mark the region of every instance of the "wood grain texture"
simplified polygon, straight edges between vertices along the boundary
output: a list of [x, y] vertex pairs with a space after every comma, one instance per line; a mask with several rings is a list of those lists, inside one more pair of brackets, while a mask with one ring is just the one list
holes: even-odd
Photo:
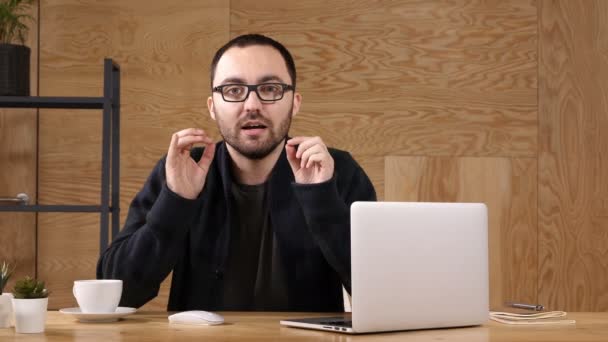
[[[114, 57], [122, 68], [121, 223], [125, 218], [129, 203], [160, 156], [165, 153], [171, 132], [190, 126], [202, 126], [219, 140], [215, 125], [208, 117], [204, 102], [208, 92], [208, 65], [212, 53], [229, 38], [245, 32], [264, 32], [285, 43], [295, 56], [299, 74], [298, 89], [305, 96], [301, 113], [294, 120], [292, 134], [320, 135], [328, 145], [350, 151], [370, 176], [381, 200], [413, 193], [412, 198], [461, 198], [486, 196], [500, 215], [493, 220], [492, 241], [500, 251], [492, 253], [492, 268], [502, 270], [493, 277], [493, 303], [498, 301], [496, 293], [542, 303], [553, 309], [580, 310], [606, 310], [608, 306], [608, 271], [605, 228], [607, 224], [606, 137], [599, 132], [608, 127], [606, 89], [608, 42], [605, 22], [608, 4], [604, 0], [538, 1], [531, 0], [341, 1], [328, 5], [327, 1], [231, 0], [204, 1], [180, 0], [169, 3], [150, 1], [41, 0], [41, 67], [40, 83], [41, 95], [101, 96], [102, 57]], [[100, 114], [94, 111], [42, 111], [40, 119], [40, 203], [95, 203], [99, 202]], [[39, 227], [40, 275], [61, 291], [51, 305], [55, 308], [72, 305], [68, 290], [73, 280], [90, 276], [96, 255], [98, 225], [93, 214], [81, 216], [44, 214]], [[15, 117], [12, 111], [0, 113], [0, 161], [18, 173], [30, 172], [34, 141], [20, 142], [22, 157], [4, 153], [5, 146], [28, 134], [28, 122], [35, 121], [34, 111]], [[35, 215], [0, 213], [0, 227], [29, 226]], [[473, 185], [472, 195], [452, 178], [472, 180], [476, 174], [490, 190], [509, 184], [511, 190], [494, 194]], [[409, 181], [396, 187], [386, 178], [389, 172], [407, 175]], [[164, 309], [169, 281], [165, 282], [158, 300], [150, 304], [152, 308]], [[83, 261], [75, 263], [60, 250], [82, 249]], [[30, 242], [31, 234], [13, 230], [10, 241]], [[407, 163], [388, 164], [386, 156], [410, 156]], [[6, 187], [18, 184], [0, 176], [0, 196]], [[484, 177], [491, 169], [503, 183], [494, 183]], [[484, 157], [482, 162], [466, 162], [457, 157]], [[535, 209], [538, 183], [538, 215]], [[26, 133], [13, 133], [14, 126]], [[535, 236], [537, 214], [539, 235]], [[529, 289], [538, 286], [538, 295]]]
[[39, 213], [39, 225], [38, 236], [39, 244], [38, 251], [39, 255], [38, 266], [40, 278], [46, 281], [47, 288], [53, 293], [49, 298], [49, 308], [62, 308], [78, 306], [72, 294], [73, 280], [96, 279], [95, 273], [97, 260], [99, 253], [99, 214], [93, 213]]
[[331, 6], [321, 0], [290, 2], [278, 0], [251, 1], [233, 0], [231, 4], [231, 36], [249, 32], [266, 33], [286, 44], [295, 56], [299, 74], [298, 87], [304, 98], [302, 110], [294, 122], [294, 131], [298, 134], [319, 134], [329, 144], [362, 155], [405, 155], [536, 156], [537, 118], [537, 9], [534, 1], [350, 1], [332, 2]]
[[[0, 164], [2, 171], [0, 175], [0, 197], [14, 197], [19, 193], [27, 193], [31, 201], [36, 201], [36, 111], [28, 109], [11, 110], [0, 110]], [[5, 261], [14, 262], [17, 267], [11, 280], [4, 290], [10, 293], [15, 280], [28, 275], [32, 277], [36, 276], [36, 213], [10, 212], [0, 212], [0, 262]]]
[[[351, 151], [371, 178], [381, 200], [385, 195], [384, 156], [391, 155], [535, 157], [537, 147], [536, 51], [537, 13], [535, 1], [360, 1], [328, 3], [317, 0], [302, 2], [221, 0], [209, 2], [181, 0], [168, 4], [155, 1], [44, 0], [42, 4], [41, 68], [40, 95], [101, 96], [102, 57], [113, 57], [122, 67], [121, 223], [125, 218], [129, 203], [160, 156], [165, 153], [171, 133], [185, 127], [198, 126], [209, 129], [214, 138], [219, 138], [215, 125], [208, 117], [204, 102], [208, 92], [208, 65], [212, 53], [230, 37], [245, 32], [267, 33], [285, 43], [294, 53], [300, 76], [298, 86], [304, 97], [302, 112], [294, 120], [292, 134], [319, 134], [329, 145]], [[40, 120], [40, 198], [43, 203], [95, 203], [99, 202], [100, 166], [100, 115], [94, 111], [47, 111]], [[54, 260], [54, 250], [81, 243], [87, 246], [96, 246], [98, 224], [88, 217], [78, 228], [93, 234], [70, 240], [72, 220], [62, 214], [39, 225], [40, 235], [53, 232], [64, 245], [49, 245], [42, 257]], [[49, 271], [61, 262], [55, 261], [41, 268], [42, 275], [50, 277], [65, 292], [73, 280], [89, 276], [91, 269], [65, 262], [70, 280]], [[67, 294], [51, 304], [55, 308], [70, 305]], [[167, 298], [164, 289], [159, 298]]]
[[[30, 198], [30, 203], [35, 203], [37, 195], [36, 182], [37, 132], [37, 109], [6, 109], [0, 108], [0, 197], [14, 197], [19, 193], [26, 193]], [[27, 275], [36, 277], [36, 213], [0, 212], [0, 262], [4, 260], [17, 262], [17, 267], [11, 280], [4, 290], [10, 293], [16, 280]], [[26, 23], [29, 28], [27, 39], [25, 45], [30, 48], [30, 95], [37, 95], [38, 69], [38, 2], [34, 1], [29, 13], [34, 20]]]
[[[209, 93], [208, 68], [212, 55], [228, 38], [228, 0], [207, 1], [183, 0], [168, 2], [138, 0], [130, 1], [59, 0], [41, 2], [42, 19], [40, 92], [46, 96], [102, 96], [103, 57], [111, 57], [121, 66], [121, 76], [121, 224], [125, 219], [129, 204], [157, 161], [167, 150], [172, 132], [188, 127], [204, 127], [215, 139], [219, 138], [214, 123], [208, 116], [205, 100]], [[100, 202], [101, 111], [43, 110], [40, 119], [40, 201], [45, 204], [58, 203], [93, 204]], [[99, 215], [91, 214], [81, 215], [58, 214], [46, 216], [40, 223], [40, 273], [56, 290], [49, 308], [67, 307], [74, 304], [70, 291], [73, 280], [93, 277], [98, 254]], [[166, 309], [168, 280], [160, 296], [148, 306], [154, 309]]]
[[536, 183], [537, 169], [536, 160], [532, 158], [519, 158], [427, 157], [406, 157], [390, 156], [385, 158], [385, 201], [482, 202], [488, 206], [489, 229], [490, 287], [490, 303], [492, 308], [500, 308], [505, 301], [535, 302], [537, 285], [537, 200]]
[[561, 310], [608, 311], [608, 236], [606, 232], [608, 221], [608, 138], [605, 132], [608, 127], [608, 88], [605, 81], [608, 77], [608, 27], [605, 23], [608, 18], [608, 2], [602, 0], [592, 1], [542, 1], [540, 6], [539, 113], [540, 142], [539, 161], [539, 276], [540, 283], [539, 300]]
[[358, 162], [365, 172], [370, 179], [375, 189], [378, 200], [384, 199], [384, 177], [385, 161], [383, 156], [369, 155], [353, 155], [354, 159]]

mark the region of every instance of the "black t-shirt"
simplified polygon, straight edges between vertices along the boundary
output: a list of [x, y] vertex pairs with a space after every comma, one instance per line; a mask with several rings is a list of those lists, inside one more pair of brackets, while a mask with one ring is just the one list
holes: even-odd
[[256, 185], [245, 185], [233, 183], [231, 190], [237, 215], [234, 219], [235, 224], [232, 228], [228, 262], [225, 271], [223, 306], [223, 310], [246, 310], [273, 311], [287, 307], [286, 285], [280, 263], [279, 253], [273, 232], [268, 207], [267, 192], [267, 183]]

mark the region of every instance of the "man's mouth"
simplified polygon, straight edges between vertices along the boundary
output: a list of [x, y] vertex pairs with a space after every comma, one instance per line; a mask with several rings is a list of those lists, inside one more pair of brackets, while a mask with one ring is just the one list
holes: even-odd
[[267, 127], [267, 126], [260, 122], [248, 122], [241, 126], [241, 130], [246, 134], [250, 135], [254, 135], [261, 134]]
[[260, 122], [248, 122], [241, 126], [241, 129], [246, 130], [260, 129], [264, 129], [268, 127], [267, 126]]
[[261, 129], [267, 128], [266, 127], [266, 126], [261, 124], [257, 124], [255, 125], [245, 125], [241, 128], [244, 130]]

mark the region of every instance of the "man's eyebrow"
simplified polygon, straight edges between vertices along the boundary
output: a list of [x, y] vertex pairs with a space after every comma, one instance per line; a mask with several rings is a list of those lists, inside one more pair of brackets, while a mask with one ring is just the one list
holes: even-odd
[[237, 77], [228, 77], [221, 81], [220, 84], [246, 84], [245, 80], [241, 78]]
[[272, 81], [283, 83], [284, 81], [279, 77], [275, 75], [267, 75], [258, 79], [258, 83], [263, 83], [267, 82]]
[[[273, 82], [271, 81], [283, 83], [283, 79], [278, 76], [274, 75], [265, 75], [257, 80], [257, 83], [260, 83]], [[220, 85], [227, 84], [247, 84], [245, 80], [239, 77], [228, 77], [224, 79], [219, 83]]]

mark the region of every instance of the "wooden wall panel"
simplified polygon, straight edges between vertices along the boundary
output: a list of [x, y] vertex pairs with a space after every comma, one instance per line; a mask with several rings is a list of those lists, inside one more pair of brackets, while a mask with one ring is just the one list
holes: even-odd
[[492, 308], [499, 309], [505, 301], [536, 302], [537, 276], [537, 198], [536, 185], [537, 167], [535, 158], [502, 158], [406, 157], [388, 156], [385, 161], [385, 200], [390, 201], [471, 202], [483, 202], [488, 206], [489, 228], [490, 282], [490, 302]]
[[[156, 161], [165, 152], [171, 132], [194, 125], [203, 126], [219, 139], [214, 123], [207, 116], [204, 100], [208, 93], [207, 66], [213, 52], [231, 36], [252, 31], [268, 33], [282, 41], [294, 52], [300, 73], [299, 87], [304, 96], [303, 112], [295, 118], [293, 134], [318, 134], [330, 145], [349, 150], [364, 167], [375, 185], [380, 199], [384, 197], [384, 157], [389, 154], [511, 156], [534, 156], [536, 148], [536, 5], [534, 1], [474, 1], [338, 2], [328, 8], [325, 2], [235, 1], [205, 2], [182, 0], [169, 4], [139, 0], [126, 2], [106, 1], [42, 1], [41, 74], [41, 95], [101, 96], [102, 58], [114, 57], [123, 71], [122, 92], [121, 201], [123, 222], [130, 202]], [[43, 203], [95, 203], [99, 202], [100, 154], [100, 114], [90, 111], [47, 111], [40, 119], [40, 198]], [[67, 292], [72, 280], [56, 275], [62, 264], [70, 278], [92, 277], [94, 268], [97, 225], [92, 214], [77, 216], [48, 214], [42, 217], [40, 224], [41, 275], [49, 279], [49, 284]], [[70, 263], [67, 256], [54, 251], [59, 248], [71, 249], [86, 253], [79, 264]], [[52, 300], [50, 305], [55, 308], [73, 304], [68, 294]], [[68, 239], [78, 233], [79, 239]]]
[[[437, 200], [481, 198], [493, 208], [491, 239], [494, 247], [492, 261], [493, 307], [499, 307], [504, 299], [531, 301], [536, 300], [536, 227], [537, 83], [537, 11], [536, 1], [334, 1], [329, 7], [325, 1], [286, 2], [275, 0], [260, 1], [233, 0], [231, 4], [231, 36], [251, 32], [266, 33], [285, 43], [295, 56], [299, 74], [298, 87], [304, 98], [301, 112], [294, 120], [292, 134], [320, 135], [329, 145], [349, 150], [363, 166], [375, 185], [379, 199], [395, 199], [406, 190], [395, 186], [396, 177], [391, 184], [389, 159], [401, 155], [422, 157], [437, 178], [422, 173], [421, 165], [410, 164], [417, 157], [407, 157], [408, 163], [397, 163], [408, 176], [418, 175], [423, 178], [407, 182], [430, 198]], [[470, 190], [457, 184], [462, 178], [474, 184], [475, 177], [464, 175], [465, 170], [481, 177], [489, 177], [484, 168], [495, 171], [507, 185], [514, 185], [505, 193], [493, 194], [490, 190], [497, 189], [493, 179], [487, 178], [483, 188], [474, 185]], [[517, 159], [455, 159], [459, 156], [512, 157]], [[412, 200], [422, 200], [414, 190]]]
[[[103, 57], [111, 57], [120, 65], [122, 74], [121, 109], [121, 224], [124, 222], [130, 202], [142, 185], [158, 159], [166, 152], [172, 132], [195, 125], [208, 129], [215, 138], [219, 138], [213, 121], [207, 116], [206, 99], [209, 93], [208, 65], [215, 50], [228, 39], [228, 0], [207, 1], [185, 0], [166, 2], [141, 0], [127, 1], [62, 0], [52, 1], [44, 0], [41, 5], [41, 57], [40, 94], [47, 96], [102, 96]], [[101, 144], [101, 111], [43, 110], [40, 119], [40, 201], [46, 204], [69, 203], [87, 204], [99, 203]], [[39, 272], [54, 292], [49, 304], [52, 309], [75, 305], [70, 291], [73, 280], [94, 277], [98, 252], [98, 214], [47, 214], [41, 216], [39, 227]], [[159, 298], [147, 305], [145, 309], [166, 309], [168, 279]]]
[[39, 213], [38, 246], [38, 263], [39, 277], [46, 282], [47, 287], [51, 292], [49, 299], [49, 308], [56, 309], [78, 306], [72, 294], [73, 281], [79, 279], [95, 279], [95, 268], [99, 252], [99, 215], [91, 213]]
[[605, 82], [608, 77], [608, 26], [608, 2], [601, 0], [579, 1], [542, 1], [540, 8], [539, 105], [540, 148], [539, 155], [539, 281], [539, 299], [553, 308], [571, 311], [608, 311], [608, 236], [605, 231], [608, 226], [608, 137], [605, 133], [608, 127], [608, 89]]
[[[523, 301], [538, 300], [550, 308], [570, 310], [607, 310], [608, 269], [604, 260], [608, 211], [605, 150], [608, 143], [600, 132], [607, 128], [605, 78], [608, 35], [604, 24], [608, 4], [602, 0], [488, 0], [334, 1], [309, 0], [300, 2], [275, 0], [147, 1], [41, 0], [40, 95], [101, 96], [102, 57], [114, 57], [123, 70], [121, 172], [121, 223], [125, 218], [128, 205], [158, 158], [165, 153], [171, 132], [193, 125], [205, 127], [219, 140], [215, 125], [208, 117], [204, 102], [208, 92], [208, 63], [213, 52], [230, 37], [247, 32], [267, 33], [285, 43], [294, 53], [299, 72], [298, 88], [305, 98], [301, 113], [294, 120], [293, 134], [319, 134], [329, 145], [351, 151], [372, 179], [380, 199], [410, 198], [487, 198], [496, 215], [492, 216], [493, 270], [493, 305], [511, 296]], [[95, 203], [99, 202], [100, 114], [93, 111], [45, 111], [40, 114], [39, 192], [41, 203]], [[41, 214], [39, 229], [39, 274], [57, 291], [51, 300], [51, 308], [72, 305], [68, 290], [73, 279], [93, 276], [98, 240], [96, 215]], [[29, 112], [17, 118], [1, 114], [0, 141], [12, 144], [17, 135], [6, 134], [6, 127], [26, 127], [36, 114]], [[167, 281], [160, 298], [147, 308], [165, 308]], [[462, 179], [472, 183], [475, 175], [482, 178], [484, 186], [463, 187]], [[22, 146], [31, 156], [34, 143], [31, 134]], [[22, 214], [0, 213], [0, 221], [7, 222]], [[486, 176], [491, 169], [501, 182], [495, 184]], [[506, 192], [485, 192], [508, 184]], [[5, 164], [27, 171], [10, 158]], [[536, 207], [539, 223], [536, 236]]]
[[377, 196], [378, 200], [382, 200], [384, 197], [384, 177], [385, 161], [383, 156], [364, 156], [352, 155], [355, 159], [360, 165], [366, 173], [370, 179], [375, 189]]
[[285, 43], [295, 56], [299, 74], [299, 90], [304, 96], [302, 111], [294, 120], [294, 134], [319, 134], [330, 145], [346, 149], [360, 156], [415, 155], [521, 156], [535, 157], [537, 146], [537, 20], [537, 9], [534, 1], [381, 1], [335, 1], [329, 7], [327, 1], [317, 0], [295, 2], [278, 0], [251, 1], [233, 0], [231, 4], [231, 36], [249, 32], [267, 33]]
[[[4, 109], [0, 108], [0, 197], [13, 197], [19, 193], [26, 193], [30, 198], [30, 203], [35, 203], [37, 196], [36, 182], [37, 134], [37, 109]], [[4, 260], [14, 261], [18, 264], [11, 281], [4, 289], [8, 292], [12, 291], [15, 280], [27, 275], [36, 277], [36, 213], [10, 212], [0, 212], [0, 262]], [[38, 75], [38, 2], [34, 0], [30, 14], [35, 21], [25, 22], [30, 27], [25, 45], [30, 48], [30, 95], [37, 95]]]

